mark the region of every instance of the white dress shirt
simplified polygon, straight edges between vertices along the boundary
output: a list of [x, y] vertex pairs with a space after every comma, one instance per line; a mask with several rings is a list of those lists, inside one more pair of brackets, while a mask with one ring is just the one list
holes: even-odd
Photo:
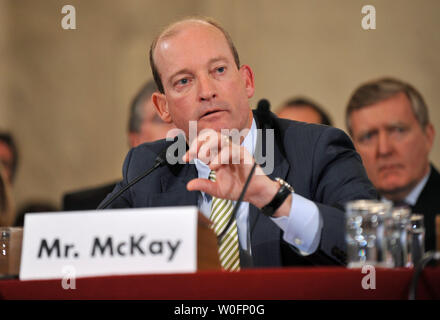
[[[318, 208], [315, 203], [293, 192], [292, 195], [292, 204], [288, 217], [270, 218], [274, 223], [284, 231], [283, 239], [288, 243], [295, 247], [304, 255], [308, 255], [314, 253], [318, 247], [320, 239], [322, 227], [322, 220]], [[243, 250], [247, 250], [247, 238], [248, 226], [249, 206], [249, 202], [242, 202], [236, 216], [239, 242]], [[254, 154], [257, 138], [257, 129], [255, 119], [253, 119], [251, 129], [244, 139], [242, 144], [250, 154]], [[210, 218], [212, 197], [202, 192], [198, 204], [200, 211], [208, 218]], [[199, 178], [208, 179], [210, 171], [209, 167], [199, 159], [195, 159], [194, 162], [197, 169]], [[233, 201], [234, 206], [237, 201]]]
[[412, 206], [414, 206], [416, 203], [420, 195], [426, 184], [431, 172], [431, 170], [430, 168], [428, 172], [426, 175], [418, 184], [407, 196], [405, 199], [405, 202]]

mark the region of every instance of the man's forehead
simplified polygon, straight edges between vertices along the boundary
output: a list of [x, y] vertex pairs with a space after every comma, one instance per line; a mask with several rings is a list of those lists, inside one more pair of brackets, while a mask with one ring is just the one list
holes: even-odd
[[180, 21], [173, 24], [163, 31], [159, 37], [158, 38], [158, 42], [163, 40], [174, 36], [182, 32], [187, 31], [195, 30], [203, 28], [207, 28], [221, 32], [218, 28], [206, 21], [194, 19], [189, 19], [191, 20]]
[[[201, 54], [207, 52], [212, 52], [214, 49], [218, 55], [210, 57], [209, 63], [213, 63], [213, 59], [227, 59], [224, 57], [231, 55], [232, 59], [232, 53], [226, 37], [221, 30], [205, 21], [192, 20], [178, 23], [165, 30], [158, 40], [153, 55], [160, 73], [166, 69], [168, 70], [175, 69], [173, 66], [176, 61], [171, 57], [177, 54], [179, 58], [184, 57], [191, 61], [195, 58], [199, 63], [201, 55], [181, 55], [180, 52], [189, 52], [191, 47], [197, 50]], [[218, 50], [223, 47], [224, 51], [222, 55]], [[184, 41], [176, 39], [180, 37], [185, 37]], [[215, 47], [211, 46], [215, 42]], [[178, 66], [179, 70], [182, 67]]]
[[405, 116], [414, 115], [410, 102], [405, 93], [401, 92], [388, 98], [366, 106], [352, 112], [353, 115], [360, 115], [363, 117], [373, 116], [382, 119], [391, 119], [395, 118], [399, 116]]
[[402, 126], [413, 125], [418, 123], [414, 116], [409, 116], [399, 113], [383, 113], [379, 115], [375, 113], [369, 117], [365, 117], [361, 111], [365, 109], [362, 109], [357, 112], [353, 112], [353, 116], [351, 119], [353, 133], [356, 134], [368, 132], [374, 130], [384, 129], [386, 130], [397, 127]]
[[[155, 49], [159, 48], [166, 49], [169, 45], [169, 41], [176, 37], [182, 34], [187, 34], [196, 33], [202, 31], [207, 31], [219, 34], [219, 35], [224, 35], [218, 28], [211, 24], [205, 21], [197, 20], [186, 20], [188, 21], [183, 21], [175, 23], [165, 30], [162, 33], [158, 38], [156, 47]], [[225, 40], [227, 39], [223, 36]]]
[[153, 52], [155, 59], [158, 58], [158, 51], [165, 51], [172, 47], [173, 40], [180, 36], [186, 36], [190, 37], [194, 34], [194, 39], [200, 40], [197, 44], [203, 45], [204, 41], [199, 38], [203, 37], [208, 38], [204, 40], [206, 40], [223, 42], [224, 45], [229, 48], [228, 41], [222, 31], [215, 26], [209, 23], [204, 21], [194, 20], [185, 21], [179, 22], [164, 31], [159, 37]]

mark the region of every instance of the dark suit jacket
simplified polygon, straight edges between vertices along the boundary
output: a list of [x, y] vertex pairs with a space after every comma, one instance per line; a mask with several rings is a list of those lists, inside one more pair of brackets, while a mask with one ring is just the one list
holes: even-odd
[[[305, 257], [298, 253], [296, 249], [282, 240], [283, 233], [279, 227], [252, 205], [249, 210], [249, 225], [254, 227], [251, 232], [251, 241], [253, 265], [259, 267], [290, 265], [331, 264], [345, 264], [345, 216], [343, 208], [346, 202], [355, 199], [376, 199], [377, 195], [366, 174], [359, 155], [355, 151], [350, 138], [341, 130], [328, 126], [309, 124], [278, 118], [271, 113], [276, 139], [274, 150], [275, 166], [271, 178], [280, 177], [289, 182], [297, 194], [314, 201], [320, 212], [323, 222], [323, 226], [319, 248], [314, 254]], [[167, 166], [160, 168], [127, 191], [112, 204], [111, 208], [128, 207], [145, 207], [197, 205], [199, 192], [189, 192], [185, 185], [192, 179], [197, 178], [197, 171], [194, 164], [181, 165]], [[123, 181], [115, 187], [113, 194], [145, 170], [153, 166], [154, 160], [166, 144], [163, 139], [155, 142], [143, 144], [129, 151], [123, 166]], [[261, 116], [254, 112], [258, 128], [262, 128]]]
[[431, 172], [427, 182], [424, 188], [418, 198], [416, 204], [412, 208], [412, 212], [422, 214], [424, 215], [424, 222], [426, 231], [425, 236], [425, 251], [436, 250], [435, 220], [436, 214], [440, 214], [440, 175], [438, 171], [431, 165]]
[[63, 211], [88, 210], [92, 210], [96, 209], [101, 202], [116, 186], [117, 182], [96, 187], [79, 190], [67, 193], [63, 197]]

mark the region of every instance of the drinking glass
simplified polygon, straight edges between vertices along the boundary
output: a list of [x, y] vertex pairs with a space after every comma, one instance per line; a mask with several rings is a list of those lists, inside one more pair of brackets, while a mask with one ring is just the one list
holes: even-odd
[[408, 228], [410, 219], [411, 211], [409, 207], [396, 207], [392, 209], [391, 222], [388, 230], [386, 230], [388, 249], [393, 260], [394, 267], [408, 267]]
[[391, 223], [391, 203], [372, 200], [357, 200], [347, 203], [346, 208], [346, 232], [347, 254], [347, 262], [349, 268], [358, 268], [368, 264], [381, 267], [394, 267], [392, 256], [387, 249], [386, 229], [387, 231]]
[[414, 266], [420, 261], [425, 253], [425, 235], [424, 220], [424, 216], [420, 214], [412, 214], [410, 217], [408, 232], [409, 238], [408, 245], [409, 243], [409, 259], [410, 263]]

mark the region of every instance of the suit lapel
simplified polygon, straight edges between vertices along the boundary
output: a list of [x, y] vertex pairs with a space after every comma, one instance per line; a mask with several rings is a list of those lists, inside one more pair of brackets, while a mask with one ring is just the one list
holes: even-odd
[[431, 165], [431, 173], [425, 186], [420, 194], [414, 207], [414, 210], [422, 212], [426, 210], [428, 206], [432, 204], [432, 199], [436, 199], [440, 186], [440, 175], [438, 171]]
[[[282, 153], [282, 152], [275, 138], [274, 145], [274, 167], [273, 172], [268, 175], [271, 179], [275, 179], [275, 177], [279, 177], [283, 179], [286, 179], [289, 172], [290, 167], [288, 162]], [[258, 219], [260, 212], [258, 208], [250, 204], [249, 209], [249, 225], [251, 229], [255, 224]], [[257, 141], [257, 150], [259, 147], [259, 143], [261, 143], [261, 149], [264, 154], [266, 154], [267, 146], [267, 142], [265, 138], [265, 130], [263, 130], [262, 138], [261, 141]], [[257, 124], [261, 129], [261, 125], [256, 117]], [[257, 153], [256, 157], [258, 157], [258, 150]], [[256, 115], [254, 112], [254, 117]], [[277, 134], [277, 132], [274, 133]]]
[[161, 176], [160, 180], [161, 186], [161, 193], [153, 195], [150, 200], [150, 205], [155, 206], [161, 206], [165, 205], [169, 206], [192, 205], [197, 206], [198, 196], [199, 192], [194, 191], [190, 192], [186, 188], [187, 183], [191, 180], [198, 177], [195, 165], [189, 164], [191, 165], [176, 165], [168, 167], [169, 171]]
[[422, 214], [424, 215], [425, 231], [426, 229], [425, 238], [425, 248], [427, 251], [436, 249], [435, 228], [435, 218], [437, 211], [440, 206], [440, 201], [438, 197], [438, 193], [440, 189], [440, 175], [438, 171], [431, 165], [431, 173], [425, 186], [420, 194], [416, 203], [414, 207], [412, 207], [412, 212]]

